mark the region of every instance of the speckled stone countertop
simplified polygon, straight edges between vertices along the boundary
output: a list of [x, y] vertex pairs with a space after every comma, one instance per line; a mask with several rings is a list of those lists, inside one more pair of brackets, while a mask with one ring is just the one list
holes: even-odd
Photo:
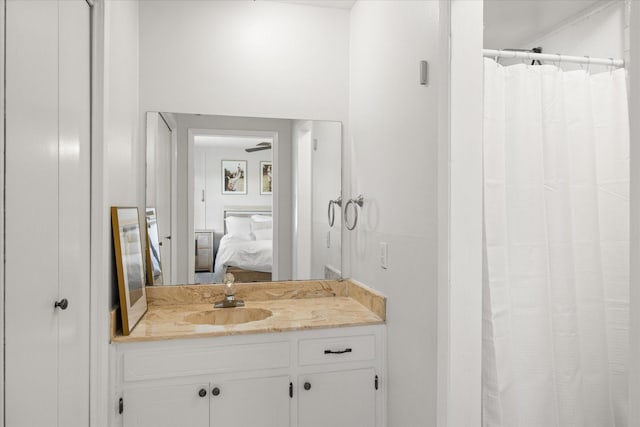
[[[386, 318], [386, 298], [373, 290], [351, 280], [339, 281], [322, 281], [268, 282], [236, 285], [235, 298], [245, 300], [245, 308], [231, 308], [213, 309], [213, 303], [224, 298], [224, 285], [159, 286], [147, 287], [148, 311], [128, 336], [123, 336], [117, 327], [119, 314], [114, 310], [111, 317], [112, 326], [111, 341], [118, 343], [165, 340], [187, 338], [263, 333], [322, 328], [383, 324]], [[248, 310], [268, 310], [273, 314], [262, 320], [224, 325], [193, 323], [189, 318], [214, 311], [224, 311], [230, 315], [229, 310]]]

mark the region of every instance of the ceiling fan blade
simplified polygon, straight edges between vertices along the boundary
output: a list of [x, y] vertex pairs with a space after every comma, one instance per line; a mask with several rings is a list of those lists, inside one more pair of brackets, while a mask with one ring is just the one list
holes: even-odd
[[271, 146], [267, 146], [269, 147], [256, 147], [246, 148], [245, 151], [248, 152], [252, 152], [266, 150], [270, 150], [271, 148]]
[[252, 152], [264, 150], [268, 150], [272, 148], [272, 144], [269, 142], [260, 142], [254, 147], [246, 148], [245, 151], [248, 152]]

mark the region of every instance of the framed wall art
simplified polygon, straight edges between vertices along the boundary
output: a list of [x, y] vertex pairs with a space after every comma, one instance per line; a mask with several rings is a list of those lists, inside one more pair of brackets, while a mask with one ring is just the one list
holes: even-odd
[[260, 194], [265, 195], [273, 195], [272, 184], [272, 161], [260, 161]]
[[247, 194], [247, 160], [222, 160], [222, 194]]

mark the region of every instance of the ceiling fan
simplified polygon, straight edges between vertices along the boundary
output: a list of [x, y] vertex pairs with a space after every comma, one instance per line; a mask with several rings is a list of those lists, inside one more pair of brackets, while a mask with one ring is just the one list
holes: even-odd
[[269, 142], [261, 142], [255, 145], [255, 147], [245, 148], [246, 153], [247, 152], [252, 152], [264, 150], [269, 150], [272, 148], [272, 144]]

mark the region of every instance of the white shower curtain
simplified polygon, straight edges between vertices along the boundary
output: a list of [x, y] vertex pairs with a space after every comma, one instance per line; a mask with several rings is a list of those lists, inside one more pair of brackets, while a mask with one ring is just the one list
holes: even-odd
[[485, 266], [483, 322], [483, 425], [510, 427], [627, 426], [627, 374], [629, 267], [629, 133], [625, 71], [621, 69], [590, 75], [584, 71], [565, 72], [554, 66], [502, 66], [485, 58], [484, 178]]

